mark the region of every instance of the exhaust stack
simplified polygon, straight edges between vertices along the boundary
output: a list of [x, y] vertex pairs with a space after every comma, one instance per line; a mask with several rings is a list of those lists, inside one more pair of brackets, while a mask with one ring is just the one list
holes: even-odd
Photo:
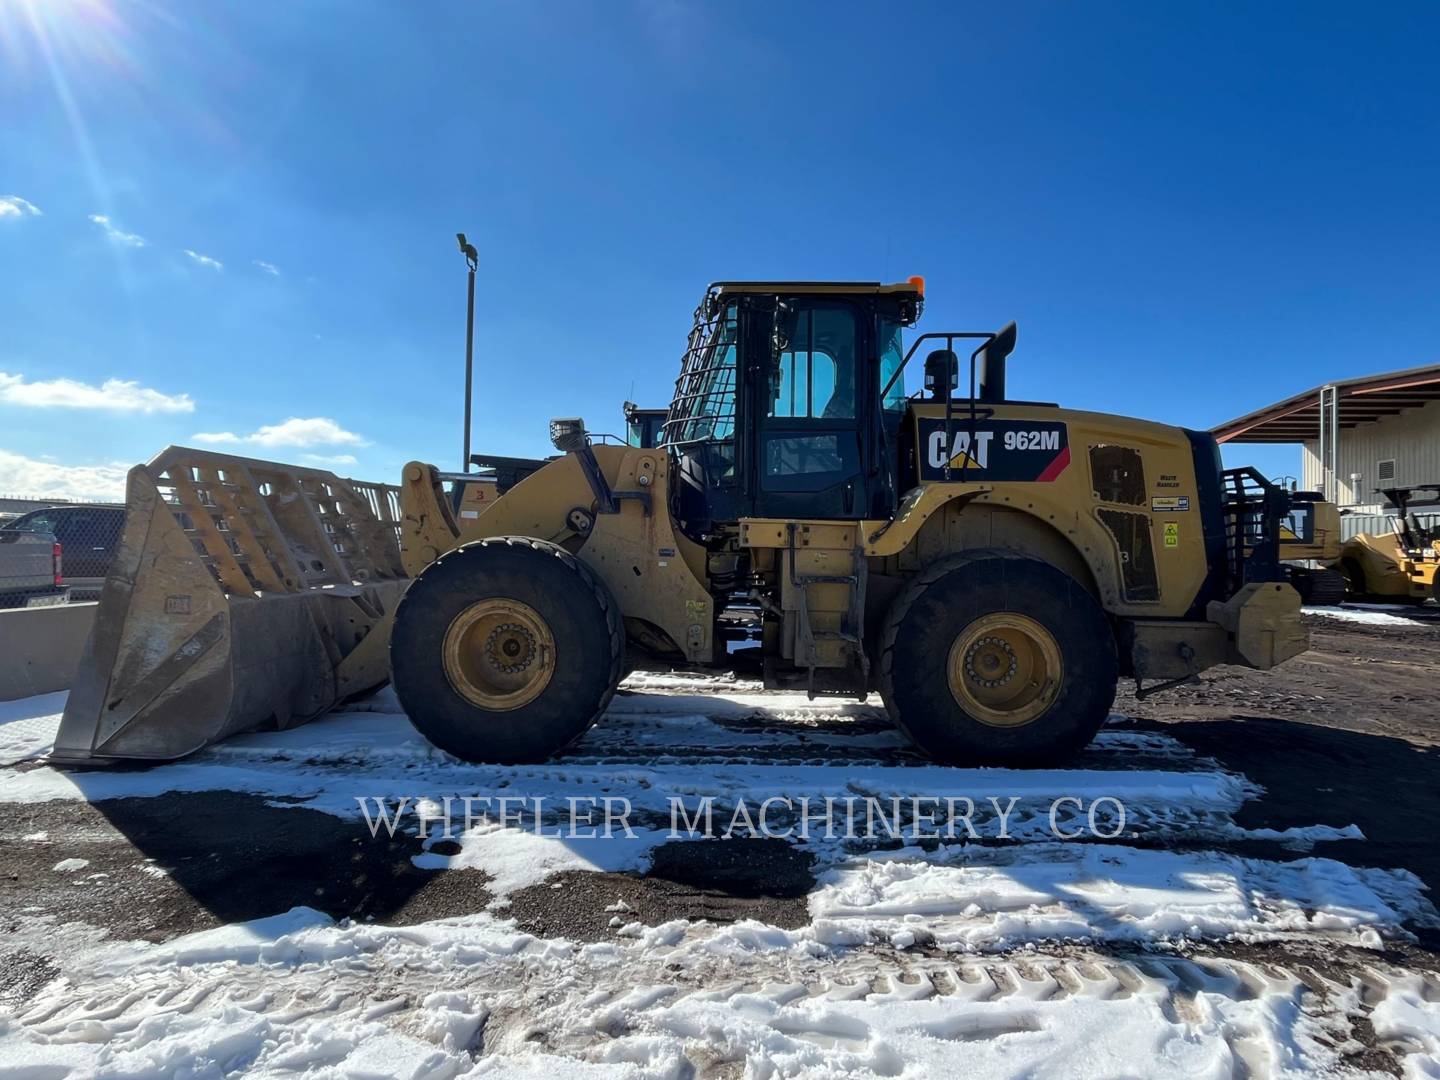
[[1006, 398], [1006, 375], [1007, 359], [1015, 347], [1018, 329], [1015, 321], [1010, 321], [983, 348], [980, 359], [977, 396], [980, 401], [993, 404], [1003, 402]]

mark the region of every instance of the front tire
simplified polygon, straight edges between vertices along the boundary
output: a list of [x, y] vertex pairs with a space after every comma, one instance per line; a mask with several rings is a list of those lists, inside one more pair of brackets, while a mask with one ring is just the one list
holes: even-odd
[[624, 634], [620, 611], [606, 588], [580, 560], [555, 544], [525, 537], [496, 537], [470, 543], [444, 554], [413, 581], [397, 608], [391, 639], [392, 676], [396, 693], [415, 727], [438, 747], [467, 761], [512, 764], [544, 761], [575, 741], [595, 722], [611, 701], [624, 661]]
[[892, 606], [884, 631], [879, 677], [881, 694], [895, 722], [922, 750], [943, 763], [961, 765], [1049, 766], [1067, 760], [1086, 745], [1106, 720], [1115, 696], [1118, 668], [1114, 635], [1102, 608], [1086, 589], [1063, 572], [1038, 559], [998, 552], [954, 556], [941, 560], [918, 575]]

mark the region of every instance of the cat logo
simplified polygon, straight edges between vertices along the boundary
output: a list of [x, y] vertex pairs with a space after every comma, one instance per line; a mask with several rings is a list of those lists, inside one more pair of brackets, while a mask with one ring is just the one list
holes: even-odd
[[947, 453], [945, 442], [945, 432], [942, 428], [932, 432], [929, 437], [929, 463], [933, 469], [944, 469], [947, 465], [951, 468], [973, 468], [984, 469], [988, 467], [990, 443], [994, 435], [993, 431], [976, 431], [973, 444], [970, 431], [955, 431]]
[[919, 417], [917, 423], [917, 446], [921, 481], [962, 482], [984, 481], [1043, 482], [1055, 481], [1070, 463], [1067, 428], [1064, 422], [987, 417], [973, 421], [965, 416], [955, 416], [948, 422], [942, 417]]

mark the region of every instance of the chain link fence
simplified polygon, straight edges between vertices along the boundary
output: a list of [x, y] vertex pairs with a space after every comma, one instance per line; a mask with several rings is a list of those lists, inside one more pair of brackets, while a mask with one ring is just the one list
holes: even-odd
[[97, 600], [119, 543], [125, 516], [124, 504], [0, 495], [0, 609], [12, 609]]

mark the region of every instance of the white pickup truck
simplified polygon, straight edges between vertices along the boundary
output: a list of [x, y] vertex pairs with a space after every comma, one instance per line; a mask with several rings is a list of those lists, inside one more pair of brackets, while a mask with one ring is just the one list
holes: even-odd
[[0, 529], [0, 608], [13, 608], [63, 603], [67, 601], [68, 590], [63, 581], [61, 545], [48, 533]]

